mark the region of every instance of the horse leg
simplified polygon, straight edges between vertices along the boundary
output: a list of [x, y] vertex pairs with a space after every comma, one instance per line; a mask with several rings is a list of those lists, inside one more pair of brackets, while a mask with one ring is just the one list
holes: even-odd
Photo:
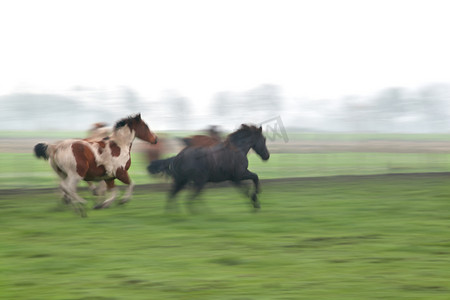
[[127, 202], [131, 199], [133, 191], [134, 185], [134, 184], [131, 180], [127, 171], [121, 168], [116, 171], [116, 178], [125, 184], [127, 184], [128, 185], [123, 197], [121, 201], [120, 200], [120, 204], [123, 204]]
[[105, 181], [100, 181], [97, 186], [95, 190], [95, 195], [97, 195], [101, 196], [105, 195], [105, 194], [107, 190], [107, 186]]
[[85, 210], [83, 204], [85, 204], [87, 201], [77, 194], [76, 190], [78, 182], [82, 179], [81, 178], [77, 173], [76, 175], [72, 174], [68, 174], [66, 178], [62, 179], [60, 183], [60, 187], [63, 193], [64, 193], [64, 197], [65, 201], [69, 200], [70, 202], [74, 207], [76, 211], [78, 211], [84, 218], [86, 215]]
[[68, 195], [63, 189], [60, 183], [59, 187], [60, 189], [61, 199], [62, 203], [67, 205], [72, 203], [70, 202], [72, 202], [70, 197]]
[[176, 194], [187, 184], [187, 180], [177, 180], [175, 179], [170, 192], [169, 191], [169, 196], [167, 200], [166, 207], [166, 211], [168, 211], [172, 208], [175, 201]]
[[93, 195], [97, 195], [96, 192], [96, 187], [94, 183], [90, 181], [88, 181], [87, 180], [88, 188], [91, 192]]
[[108, 191], [111, 191], [111, 196], [107, 199], [93, 208], [97, 209], [106, 208], [110, 206], [112, 202], [114, 202], [117, 196], [117, 188], [116, 188], [114, 183], [114, 179], [109, 179], [111, 180], [105, 180], [107, 187]]
[[64, 199], [69, 199], [73, 203], [75, 202], [85, 204], [87, 201], [78, 195], [76, 191], [78, 182], [82, 179], [77, 175], [71, 175], [73, 176], [68, 175], [65, 179], [62, 179], [60, 183], [60, 187], [64, 194]]
[[61, 194], [61, 199], [63, 203], [67, 205], [71, 203], [72, 201], [68, 194], [64, 191], [62, 181], [66, 179], [67, 178], [67, 174], [60, 169], [53, 159], [50, 158], [50, 164], [52, 168], [53, 168], [55, 172], [60, 178], [60, 182], [59, 187]]
[[106, 190], [106, 185], [104, 181], [102, 181], [98, 182], [97, 186], [92, 182], [91, 181], [87, 181], [88, 187], [92, 194], [96, 196], [101, 196], [105, 194]]
[[62, 203], [68, 205], [72, 203], [71, 197], [70, 197], [66, 191], [65, 184], [63, 184], [63, 180], [65, 180], [66, 179], [62, 177], [60, 181], [59, 188], [61, 196], [61, 199]]
[[235, 187], [241, 191], [242, 193], [248, 197], [249, 197], [250, 191], [250, 187], [246, 184], [244, 185], [242, 181], [238, 180], [233, 180], [232, 183]]
[[196, 199], [202, 190], [206, 182], [200, 181], [202, 182], [199, 181], [195, 182], [194, 183], [194, 190], [192, 194], [190, 195], [189, 200], [187, 203], [188, 204], [188, 208], [191, 213], [195, 213], [195, 211], [193, 207], [195, 199]]
[[257, 197], [257, 193], [258, 194], [260, 190], [259, 181], [258, 175], [248, 170], [246, 170], [246, 171], [242, 177], [239, 179], [243, 180], [250, 179], [253, 181], [255, 188], [255, 189], [251, 197], [252, 202], [255, 209], [259, 209], [260, 207], [260, 203]]
[[130, 182], [130, 183], [127, 187], [125, 191], [124, 195], [122, 199], [119, 203], [119, 204], [123, 204], [131, 200], [134, 187], [134, 183], [132, 182]]

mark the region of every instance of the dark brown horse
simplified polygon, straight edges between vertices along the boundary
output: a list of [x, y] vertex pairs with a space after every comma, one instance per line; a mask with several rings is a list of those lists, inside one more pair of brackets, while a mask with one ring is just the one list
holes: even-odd
[[240, 129], [229, 135], [225, 141], [208, 147], [187, 147], [180, 152], [177, 156], [162, 160], [158, 160], [151, 163], [148, 167], [149, 173], [154, 174], [163, 172], [174, 178], [174, 181], [167, 205], [168, 209], [174, 200], [177, 193], [186, 186], [187, 183], [192, 182], [195, 190], [192, 199], [198, 195], [207, 182], [219, 182], [229, 180], [239, 186], [242, 180], [252, 180], [254, 184], [255, 189], [251, 197], [254, 208], [259, 208], [260, 206], [257, 196], [259, 192], [259, 180], [258, 175], [248, 170], [248, 163], [247, 154], [251, 148], [264, 160], [268, 160], [270, 156], [266, 146], [266, 140], [262, 133], [262, 128], [243, 124]]
[[133, 184], [128, 174], [128, 170], [131, 164], [130, 152], [132, 143], [136, 137], [144, 141], [155, 144], [158, 141], [156, 136], [142, 119], [140, 113], [138, 115], [122, 119], [115, 124], [112, 134], [104, 139], [73, 139], [61, 141], [55, 144], [50, 145], [45, 143], [40, 143], [35, 146], [34, 151], [38, 158], [48, 159], [52, 167], [60, 178], [60, 187], [65, 198], [74, 204], [82, 204], [87, 202], [76, 193], [77, 184], [80, 180], [91, 181], [105, 181], [108, 189], [112, 193], [111, 197], [107, 199], [102, 203], [96, 206], [96, 208], [103, 208], [107, 207], [116, 199], [117, 193], [115, 186], [114, 180], [118, 179], [128, 186], [124, 196], [121, 202], [124, 203], [130, 199], [133, 191]]

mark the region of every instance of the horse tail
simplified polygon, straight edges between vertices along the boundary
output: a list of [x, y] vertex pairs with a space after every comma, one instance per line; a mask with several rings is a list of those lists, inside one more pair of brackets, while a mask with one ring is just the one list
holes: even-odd
[[156, 160], [151, 162], [147, 169], [151, 174], [164, 173], [168, 175], [172, 175], [172, 163], [175, 158], [176, 157], [171, 157], [171, 158], [160, 160]]
[[46, 160], [48, 160], [50, 155], [49, 150], [49, 145], [45, 143], [37, 143], [34, 148], [34, 152], [37, 158], [43, 158]]

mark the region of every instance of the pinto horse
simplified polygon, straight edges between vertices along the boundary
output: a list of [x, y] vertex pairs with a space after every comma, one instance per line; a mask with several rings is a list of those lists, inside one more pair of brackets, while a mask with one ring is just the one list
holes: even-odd
[[54, 144], [39, 143], [34, 148], [35, 155], [39, 158], [43, 158], [50, 161], [50, 164], [60, 178], [60, 187], [63, 193], [65, 199], [67, 199], [73, 204], [83, 204], [87, 202], [75, 192], [80, 180], [91, 181], [105, 181], [108, 189], [111, 193], [111, 196], [100, 204], [95, 206], [95, 208], [106, 208], [117, 198], [117, 189], [114, 182], [116, 178], [128, 186], [121, 203], [127, 202], [131, 197], [133, 188], [133, 184], [127, 172], [131, 164], [130, 152], [132, 143], [136, 137], [142, 140], [153, 144], [157, 144], [157, 136], [151, 131], [146, 123], [141, 118], [141, 114], [135, 116], [124, 118], [116, 123], [110, 136], [102, 139], [71, 139], [58, 142]]
[[152, 174], [165, 173], [174, 178], [174, 180], [167, 204], [166, 209], [168, 209], [174, 201], [176, 194], [185, 187], [186, 183], [193, 182], [195, 191], [191, 198], [194, 199], [201, 191], [207, 182], [220, 182], [229, 180], [239, 187], [242, 180], [252, 180], [255, 188], [251, 198], [255, 210], [261, 207], [257, 197], [259, 190], [259, 180], [258, 175], [248, 170], [248, 163], [247, 154], [251, 148], [264, 160], [268, 160], [270, 156], [269, 152], [266, 146], [266, 140], [262, 133], [262, 128], [243, 124], [240, 129], [230, 134], [225, 141], [208, 147], [186, 147], [177, 156], [162, 160], [152, 161], [148, 167], [148, 171]]
[[[90, 141], [90, 140], [94, 141], [96, 140], [103, 139], [111, 135], [112, 133], [113, 128], [112, 127], [108, 127], [106, 123], [102, 122], [98, 122], [93, 124], [92, 125], [91, 127], [88, 131], [88, 135], [85, 139], [85, 140]], [[97, 186], [91, 181], [86, 181], [90, 190], [91, 190], [94, 195], [104, 195], [107, 189], [107, 187], [105, 181], [100, 181], [97, 185]]]

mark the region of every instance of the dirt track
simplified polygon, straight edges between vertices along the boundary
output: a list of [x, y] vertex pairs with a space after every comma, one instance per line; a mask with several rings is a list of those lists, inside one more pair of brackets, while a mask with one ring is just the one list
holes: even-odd
[[[344, 152], [377, 152], [400, 153], [450, 153], [450, 141], [414, 141], [392, 140], [339, 141], [315, 140], [289, 141], [287, 144], [282, 141], [275, 141], [273, 142], [268, 140], [268, 147], [272, 153], [321, 153]], [[57, 139], [39, 138], [0, 138], [0, 152], [32, 153], [34, 145], [43, 141], [51, 143], [57, 141]], [[169, 139], [166, 147], [168, 152], [176, 153], [183, 147], [176, 139]], [[145, 145], [141, 142], [136, 140], [133, 146], [133, 151], [141, 151]]]
[[[332, 180], [335, 181], [351, 181], [365, 179], [384, 179], [384, 180], [397, 178], [406, 179], [416, 179], [420, 178], [427, 179], [437, 178], [445, 176], [450, 179], [450, 172], [434, 172], [432, 173], [397, 173], [387, 174], [365, 175], [342, 175], [334, 176], [312, 177], [278, 178], [280, 179], [265, 179], [261, 180], [261, 185], [276, 183], [296, 183], [319, 182], [324, 182]], [[46, 193], [51, 193], [59, 190], [56, 188], [43, 188], [21, 189], [4, 189], [0, 190], [0, 197], [10, 195]], [[135, 185], [135, 191], [168, 191], [171, 183], [156, 183], [154, 184]], [[233, 186], [227, 182], [221, 183], [208, 184], [206, 188], [229, 187]], [[80, 190], [86, 190], [86, 187], [80, 187]]]

